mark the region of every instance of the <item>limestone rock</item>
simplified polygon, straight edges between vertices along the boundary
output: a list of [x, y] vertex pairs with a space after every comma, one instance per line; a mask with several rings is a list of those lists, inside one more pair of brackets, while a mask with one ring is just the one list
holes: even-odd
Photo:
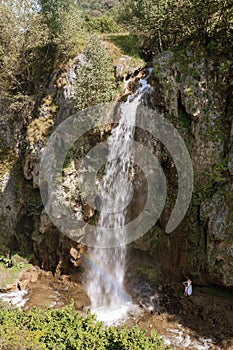
[[[167, 202], [159, 221], [152, 230], [152, 239], [147, 247], [148, 234], [144, 236], [139, 242], [134, 243], [136, 248], [142, 250], [146, 247], [157, 264], [159, 262], [161, 270], [175, 278], [186, 275], [192, 274], [200, 284], [207, 280], [212, 283], [227, 286], [233, 286], [232, 272], [233, 230], [233, 190], [231, 177], [233, 169], [232, 162], [233, 146], [232, 137], [233, 133], [231, 116], [226, 113], [223, 101], [225, 97], [221, 95], [220, 89], [216, 89], [216, 79], [214, 65], [211, 61], [207, 62], [198, 53], [188, 52], [171, 52], [167, 51], [156, 57], [153, 63], [153, 72], [150, 78], [150, 83], [153, 87], [149, 101], [149, 107], [163, 115], [178, 131], [185, 143], [192, 161], [194, 172], [194, 188], [193, 197], [188, 212], [179, 226], [168, 238], [164, 231], [177, 197], [177, 175], [172, 167], [172, 162], [166, 154], [166, 144], [163, 148], [157, 146], [152, 150], [158, 157], [168, 180], [167, 185]], [[143, 197], [144, 186], [138, 189], [140, 198], [140, 189]], [[159, 228], [161, 230], [160, 235], [155, 234]], [[145, 145], [147, 140], [143, 140]]]
[[204, 217], [208, 218], [208, 234], [211, 240], [220, 241], [224, 241], [227, 235], [227, 232], [229, 228], [230, 224], [230, 223], [227, 222], [227, 218], [229, 213], [229, 209], [225, 201], [224, 196], [223, 194], [216, 193], [211, 199], [206, 201], [202, 203], [201, 208], [201, 215]]
[[24, 167], [24, 175], [27, 180], [33, 180], [33, 186], [34, 188], [38, 188], [39, 186], [39, 165], [40, 159], [38, 156], [29, 154], [26, 157], [26, 161]]

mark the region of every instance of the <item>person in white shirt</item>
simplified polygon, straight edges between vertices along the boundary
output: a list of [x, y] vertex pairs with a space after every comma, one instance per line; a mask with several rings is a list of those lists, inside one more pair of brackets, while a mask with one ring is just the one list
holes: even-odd
[[187, 281], [183, 282], [184, 287], [185, 285], [185, 290], [184, 295], [187, 296], [191, 296], [192, 294], [192, 282], [188, 277]]

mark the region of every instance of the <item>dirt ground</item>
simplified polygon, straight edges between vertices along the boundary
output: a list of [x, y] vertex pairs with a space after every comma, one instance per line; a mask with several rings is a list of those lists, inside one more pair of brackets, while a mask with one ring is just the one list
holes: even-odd
[[[216, 350], [223, 349], [228, 350], [233, 349], [233, 295], [226, 293], [214, 288], [208, 289], [200, 287], [194, 288], [193, 296], [185, 297], [182, 293], [178, 295], [177, 290], [181, 290], [176, 285], [170, 286], [162, 285], [163, 289], [160, 304], [160, 309], [153, 314], [147, 315], [145, 312], [143, 316], [138, 322], [139, 326], [146, 330], [153, 328], [157, 329], [158, 333], [171, 340], [171, 343], [175, 349], [212, 349]], [[151, 312], [148, 309], [148, 314]]]

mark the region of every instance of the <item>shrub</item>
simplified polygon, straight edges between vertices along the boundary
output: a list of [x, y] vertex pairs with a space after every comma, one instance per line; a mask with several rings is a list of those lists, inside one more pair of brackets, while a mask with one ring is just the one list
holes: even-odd
[[107, 15], [105, 15], [101, 17], [92, 17], [88, 15], [86, 15], [85, 18], [85, 26], [89, 32], [109, 33], [118, 32], [119, 32], [121, 28], [119, 26], [111, 16]]
[[98, 104], [106, 102], [110, 102], [113, 98], [115, 92], [114, 71], [112, 62], [109, 57], [106, 51], [102, 46], [98, 38], [94, 34], [89, 41], [84, 51], [83, 60], [76, 71], [76, 76], [75, 91], [74, 102], [76, 110], [81, 110], [88, 107]]
[[37, 350], [43, 349], [54, 350], [63, 350], [67, 349], [72, 350], [91, 350], [95, 349], [102, 350], [151, 350], [155, 349], [162, 350], [168, 349], [160, 338], [154, 333], [148, 338], [144, 332], [137, 327], [129, 328], [126, 325], [120, 328], [112, 327], [103, 327], [102, 323], [97, 321], [94, 315], [89, 312], [86, 316], [82, 316], [75, 311], [73, 303], [62, 309], [57, 309], [53, 310], [49, 309], [44, 310], [36, 308], [27, 313], [23, 311], [0, 306], [0, 349], [5, 349], [14, 350], [18, 349]]

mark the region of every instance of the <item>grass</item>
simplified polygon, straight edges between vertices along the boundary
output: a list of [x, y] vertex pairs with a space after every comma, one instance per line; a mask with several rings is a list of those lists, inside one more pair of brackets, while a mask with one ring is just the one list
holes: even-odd
[[146, 64], [140, 56], [140, 45], [138, 37], [135, 35], [130, 34], [126, 33], [111, 33], [109, 34], [103, 34], [101, 35], [101, 39], [107, 43], [108, 48], [110, 52], [110, 54], [115, 62], [123, 55], [130, 56], [135, 63], [137, 67], [139, 66], [143, 66]]
[[[12, 255], [12, 259], [13, 266], [11, 267], [5, 267], [5, 265], [4, 261], [0, 261], [0, 288], [3, 288], [9, 285], [15, 284], [18, 278], [20, 273], [24, 270], [28, 269], [32, 266], [28, 261], [27, 259], [17, 254]], [[0, 257], [2, 260], [6, 259], [1, 256]]]
[[140, 47], [139, 39], [136, 35], [124, 33], [119, 34], [117, 33], [115, 34], [110, 34], [104, 35], [105, 39], [110, 41], [119, 48], [124, 55], [128, 55], [132, 57], [139, 58], [140, 56], [140, 51], [139, 47]]

